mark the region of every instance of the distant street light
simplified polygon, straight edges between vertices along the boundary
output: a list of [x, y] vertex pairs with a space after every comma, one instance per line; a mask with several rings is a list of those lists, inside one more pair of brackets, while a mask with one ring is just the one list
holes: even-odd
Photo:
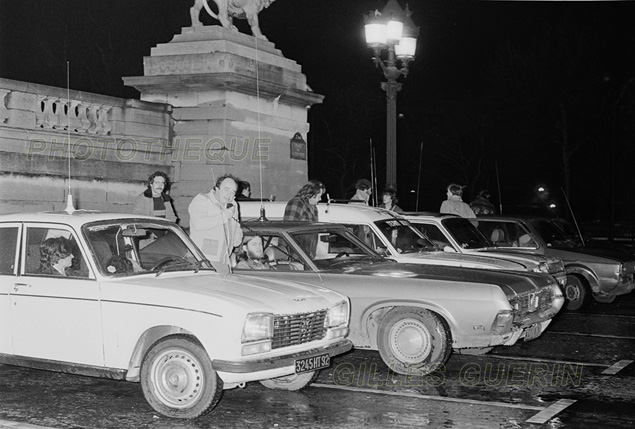
[[[386, 93], [387, 99], [387, 139], [386, 182], [393, 186], [397, 185], [396, 165], [397, 139], [396, 121], [397, 115], [397, 93], [401, 90], [402, 84], [396, 81], [401, 76], [408, 77], [408, 62], [414, 60], [419, 29], [410, 18], [411, 13], [407, 5], [405, 11], [401, 8], [396, 0], [390, 0], [381, 11], [375, 10], [365, 17], [365, 33], [367, 45], [374, 50], [373, 60], [376, 66], [381, 66], [383, 73], [388, 82], [382, 82], [381, 87]], [[387, 58], [383, 61], [382, 56], [383, 51], [387, 52]], [[401, 69], [397, 65], [399, 60], [401, 64]]]

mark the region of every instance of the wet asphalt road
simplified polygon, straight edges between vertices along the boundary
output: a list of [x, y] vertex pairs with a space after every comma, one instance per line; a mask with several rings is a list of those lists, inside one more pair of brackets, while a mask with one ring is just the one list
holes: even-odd
[[197, 420], [173, 420], [156, 414], [145, 401], [139, 384], [54, 373], [0, 365], [0, 428], [34, 428], [30, 425], [58, 428], [177, 428], [182, 429], [215, 428], [319, 428], [338, 427], [399, 428], [427, 426], [449, 428], [561, 428], [634, 427], [635, 420], [635, 363], [628, 362], [635, 360], [635, 295], [618, 298], [613, 304], [593, 304], [582, 313], [561, 312], [540, 339], [510, 347], [499, 347], [483, 357], [453, 354], [443, 370], [426, 377], [406, 377], [389, 372], [376, 352], [358, 350], [333, 359], [331, 368], [322, 372], [314, 384], [299, 392], [274, 391], [256, 383], [250, 383], [243, 389], [226, 390], [218, 407], [209, 415]]

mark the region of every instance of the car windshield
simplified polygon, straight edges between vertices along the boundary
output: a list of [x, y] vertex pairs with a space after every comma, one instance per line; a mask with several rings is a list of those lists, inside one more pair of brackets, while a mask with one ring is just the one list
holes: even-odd
[[444, 219], [442, 223], [447, 231], [451, 234], [454, 239], [462, 248], [471, 250], [492, 247], [493, 245], [474, 225], [471, 221], [465, 218], [460, 218], [455, 218]]
[[539, 246], [531, 234], [523, 224], [517, 221], [509, 220], [487, 219], [478, 219], [478, 229], [485, 237], [490, 239], [497, 247], [518, 247], [532, 249], [537, 249]]
[[537, 220], [532, 220], [531, 224], [543, 240], [550, 246], [558, 246], [571, 247], [576, 245], [576, 237], [573, 237], [563, 231], [562, 229], [552, 222], [548, 220], [539, 219]]
[[384, 258], [367, 247], [357, 239], [352, 237], [350, 233], [343, 231], [328, 230], [326, 231], [298, 232], [290, 234], [295, 242], [320, 270], [327, 270], [336, 266], [340, 267], [345, 264], [363, 261], [367, 263], [375, 261], [383, 261]]
[[375, 222], [378, 228], [397, 251], [399, 253], [417, 253], [423, 251], [439, 251], [438, 247], [427, 237], [414, 228], [408, 221], [400, 219], [390, 219]]
[[166, 271], [213, 269], [208, 261], [199, 258], [195, 252], [195, 247], [184, 234], [179, 232], [175, 226], [165, 223], [114, 221], [108, 221], [84, 225], [83, 231], [95, 259], [96, 265], [102, 274], [108, 276], [125, 276], [153, 272], [158, 275]]

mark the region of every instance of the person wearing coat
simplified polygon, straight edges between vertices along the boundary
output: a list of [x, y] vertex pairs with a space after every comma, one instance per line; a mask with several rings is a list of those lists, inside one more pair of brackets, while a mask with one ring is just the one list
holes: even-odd
[[177, 222], [177, 217], [172, 205], [172, 200], [170, 196], [164, 192], [169, 186], [169, 181], [167, 175], [161, 171], [155, 171], [149, 178], [147, 190], [137, 196], [134, 204], [133, 213], [136, 214], [152, 216], [164, 218], [173, 222]]

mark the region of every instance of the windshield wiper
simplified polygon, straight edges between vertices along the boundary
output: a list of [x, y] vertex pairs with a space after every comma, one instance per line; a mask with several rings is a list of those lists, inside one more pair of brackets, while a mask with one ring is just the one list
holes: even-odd
[[173, 259], [175, 260], [168, 261], [157, 271], [156, 278], [161, 274], [169, 269], [173, 269], [186, 268], [193, 269], [196, 274], [202, 267], [202, 263], [205, 261], [197, 261], [196, 263], [192, 262], [182, 259]]

